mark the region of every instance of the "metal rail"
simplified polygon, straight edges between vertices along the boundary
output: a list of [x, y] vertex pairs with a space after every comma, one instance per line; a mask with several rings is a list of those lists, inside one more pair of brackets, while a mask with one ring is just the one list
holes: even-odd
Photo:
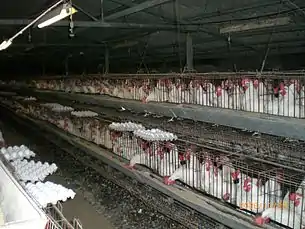
[[[197, 73], [169, 73], [147, 74], [109, 74], [111, 73], [103, 74], [90, 74], [85, 77], [88, 79], [92, 79], [105, 78], [109, 79], [114, 78], [112, 79], [139, 78], [163, 78], [186, 77], [184, 78], [191, 77], [200, 77], [209, 76], [213, 75], [220, 78], [233, 76], [248, 76], [253, 77], [259, 74], [256, 72], [247, 71], [243, 72], [219, 72]], [[305, 72], [302, 70], [298, 71], [269, 71], [263, 72], [263, 75], [269, 77], [276, 77], [280, 76], [289, 78], [295, 76], [300, 77], [300, 75], [305, 76]], [[38, 75], [36, 79], [46, 79], [50, 80], [57, 79], [77, 79], [82, 78], [83, 80], [85, 75], [54, 76], [42, 76]]]

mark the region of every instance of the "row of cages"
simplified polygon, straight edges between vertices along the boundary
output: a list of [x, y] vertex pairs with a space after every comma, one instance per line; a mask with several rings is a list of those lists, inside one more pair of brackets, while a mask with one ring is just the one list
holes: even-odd
[[280, 166], [275, 166], [267, 161], [259, 161], [235, 154], [225, 153], [208, 149], [202, 145], [187, 142], [170, 133], [159, 130], [148, 130], [142, 125], [134, 124], [132, 132], [128, 127], [131, 123], [114, 123], [99, 116], [89, 117], [74, 117], [70, 112], [55, 112], [36, 101], [14, 101], [6, 104], [17, 111], [52, 123], [65, 131], [94, 143], [129, 161], [126, 167], [130, 169], [136, 169], [138, 164], [144, 166], [163, 178], [165, 184], [170, 185], [177, 183], [196, 190], [204, 195], [217, 199], [227, 205], [245, 213], [255, 215], [255, 224], [262, 225], [272, 222], [280, 225], [299, 229], [304, 227], [305, 223], [302, 218], [305, 207], [304, 198], [304, 172], [291, 170]]
[[[271, 161], [275, 163], [303, 170], [305, 169], [305, 157], [303, 153], [305, 149], [305, 142], [293, 139], [259, 133], [254, 131], [242, 130], [230, 127], [208, 123], [185, 119], [174, 119], [144, 112], [138, 113], [126, 110], [125, 111], [105, 108], [103, 108], [103, 113], [109, 114], [107, 116], [115, 117], [119, 121], [142, 123], [144, 125], [148, 128], [161, 128], [164, 130], [174, 133], [181, 139], [191, 142], [199, 143], [211, 148], [217, 148], [218, 152], [219, 150], [234, 152], [240, 155], [252, 156], [258, 159]], [[78, 106], [80, 109], [89, 108], [91, 107], [82, 104]]]
[[[207, 147], [215, 147], [219, 150], [223, 150], [254, 157], [258, 159], [271, 161], [275, 163], [299, 169], [304, 170], [305, 166], [305, 158], [302, 153], [305, 148], [304, 142], [267, 135], [251, 132], [244, 130], [237, 130], [233, 128], [188, 120], [179, 120], [169, 121], [167, 117], [152, 116], [142, 113], [132, 113], [127, 111], [123, 112], [113, 110], [107, 111], [112, 118], [117, 117], [117, 121], [130, 121], [140, 123], [150, 128], [161, 128], [176, 134], [180, 138], [188, 141], [203, 144]], [[43, 106], [39, 103], [31, 100], [37, 98], [31, 97], [23, 97], [15, 96], [14, 98], [23, 101], [23, 104], [31, 104], [31, 106], [22, 112], [33, 113], [34, 110], [37, 113], [36, 118], [48, 119], [49, 122], [54, 123], [54, 120], [62, 119], [58, 112], [53, 112], [50, 106]], [[75, 116], [70, 115], [70, 119], [76, 119], [77, 130], [73, 130], [75, 135], [89, 139], [83, 135], [90, 135], [90, 129], [95, 130], [93, 126], [84, 119], [78, 120]], [[61, 111], [61, 114], [68, 113], [71, 111]], [[106, 145], [109, 149], [109, 138]], [[82, 105], [78, 108], [85, 109]], [[85, 126], [82, 125], [82, 120], [84, 121]], [[49, 111], [48, 115], [44, 114]], [[42, 109], [42, 113], [38, 112]], [[64, 121], [60, 121], [63, 125]]]
[[165, 102], [179, 104], [190, 104], [254, 112], [265, 113], [275, 115], [301, 118], [305, 118], [305, 102], [304, 98], [305, 94], [305, 74], [297, 72], [295, 73], [263, 73], [258, 75], [257, 73], [241, 73], [237, 74], [231, 73], [189, 74], [149, 75], [128, 75], [124, 77], [115, 76], [72, 78], [48, 80], [39, 80], [24, 83], [24, 85], [40, 89], [79, 93], [108, 95], [119, 98], [126, 99], [138, 100], [144, 103], [151, 102]]

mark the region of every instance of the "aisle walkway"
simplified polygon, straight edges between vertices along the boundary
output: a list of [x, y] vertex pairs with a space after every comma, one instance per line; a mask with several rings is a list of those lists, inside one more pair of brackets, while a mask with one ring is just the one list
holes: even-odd
[[[82, 193], [77, 193], [73, 200], [69, 200], [62, 204], [63, 208], [63, 212], [65, 216], [68, 220], [72, 220], [74, 218], [78, 218], [82, 224], [84, 229], [115, 229], [109, 222], [106, 217], [97, 213], [93, 207], [93, 206], [88, 203], [84, 198]], [[37, 152], [42, 153], [46, 152], [47, 154], [50, 150], [43, 148], [42, 144], [38, 142], [33, 142], [33, 140], [26, 137], [21, 134], [14, 129], [8, 126], [7, 124], [0, 121], [0, 129], [2, 132], [7, 145], [25, 145], [37, 153]], [[63, 178], [55, 175], [48, 177], [48, 180], [55, 182], [69, 188], [69, 184], [67, 184]], [[50, 154], [45, 156], [50, 157]], [[45, 155], [38, 155], [42, 157]]]
[[[77, 192], [75, 198], [66, 202], [62, 204], [63, 208], [63, 212], [65, 216], [68, 220], [73, 220], [73, 218], [78, 218], [81, 222], [83, 226], [83, 229], [112, 229], [114, 228], [108, 221], [105, 217], [97, 213], [94, 209], [84, 198], [82, 193]], [[48, 177], [48, 180], [58, 184], [61, 184], [69, 189], [69, 185], [65, 182], [63, 178], [55, 175]]]

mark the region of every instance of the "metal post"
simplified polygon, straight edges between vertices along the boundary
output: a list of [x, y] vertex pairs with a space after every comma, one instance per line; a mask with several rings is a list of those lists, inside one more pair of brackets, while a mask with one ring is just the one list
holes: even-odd
[[105, 73], [109, 73], [109, 50], [107, 46], [105, 49]]
[[45, 61], [43, 58], [42, 65], [42, 75], [45, 76], [46, 72]]
[[100, 19], [103, 23], [104, 21], [104, 9], [103, 0], [101, 0], [101, 4], [99, 5], [101, 5], [100, 14]]
[[65, 75], [68, 76], [69, 74], [69, 58], [71, 57], [70, 53], [69, 55], [67, 55], [64, 61], [65, 69]]
[[187, 32], [186, 47], [186, 70], [188, 71], [192, 71], [194, 70], [193, 65], [193, 49], [192, 38], [190, 34], [188, 33]]

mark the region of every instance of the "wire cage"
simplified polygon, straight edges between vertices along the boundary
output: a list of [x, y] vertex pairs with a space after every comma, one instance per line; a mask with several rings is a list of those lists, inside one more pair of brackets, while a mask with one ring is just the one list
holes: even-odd
[[[179, 157], [177, 147], [176, 148], [174, 142], [177, 137], [173, 135], [171, 136], [166, 132], [156, 129], [149, 130], [145, 130], [137, 130], [133, 133], [136, 138], [135, 146], [137, 150], [133, 152], [129, 165], [127, 167], [132, 169], [137, 164], [141, 164], [151, 169], [158, 174], [161, 174], [161, 176], [166, 176], [172, 174], [179, 165]], [[165, 161], [169, 161], [169, 163], [164, 163]], [[126, 141], [131, 141], [130, 138]], [[163, 152], [167, 152], [166, 154]]]
[[144, 126], [134, 123], [130, 122], [122, 123], [118, 123], [112, 122], [109, 126], [112, 145], [112, 152], [128, 160], [132, 158], [135, 153], [141, 152], [142, 149], [141, 149], [139, 141], [133, 134], [133, 131], [143, 129], [145, 129]]
[[[144, 165], [163, 178], [165, 184], [170, 185], [178, 183], [203, 193], [248, 214], [256, 215], [255, 222], [261, 225], [270, 221], [292, 228], [304, 228], [302, 219], [304, 207], [304, 184], [305, 174], [304, 170], [282, 164], [278, 152], [286, 148], [290, 150], [282, 161], [293, 159], [300, 160], [297, 155], [299, 151], [292, 147], [297, 142], [287, 142], [281, 141], [282, 145], [278, 143], [270, 136], [263, 139], [245, 131], [241, 138], [239, 132], [235, 132], [230, 129], [220, 131], [217, 126], [199, 126], [202, 124], [185, 120], [177, 122], [164, 122], [159, 117], [155, 124], [166, 128], [171, 126], [173, 133], [183, 133], [173, 138], [166, 138], [168, 129], [162, 132], [154, 130], [155, 134], [160, 133], [158, 138], [151, 134], [153, 129], [135, 128], [122, 128], [124, 122], [120, 123], [119, 127], [114, 128], [109, 125], [111, 121], [100, 117], [86, 117], [84, 123], [89, 123], [97, 129], [91, 128], [91, 136], [88, 140], [112, 150], [114, 154], [130, 160], [128, 168], [133, 168], [137, 164]], [[154, 123], [153, 118], [134, 115], [127, 117], [133, 119], [138, 124], [140, 119], [144, 125]], [[95, 136], [108, 136], [108, 141], [97, 141]], [[257, 145], [264, 149], [263, 157], [258, 156]], [[236, 142], [247, 147], [242, 149], [234, 149]], [[82, 118], [75, 117], [70, 123], [74, 123]], [[194, 124], [199, 125], [197, 129]], [[76, 131], [71, 133], [77, 135]], [[219, 148], [213, 147], [217, 144]], [[290, 151], [291, 155], [286, 156]], [[205, 130], [200, 133], [200, 129]], [[276, 155], [272, 155], [272, 150]], [[272, 158], [274, 162], [268, 159]], [[71, 114], [68, 118], [72, 118]]]
[[191, 104], [246, 111], [264, 113], [283, 116], [301, 118], [305, 118], [305, 102], [304, 98], [305, 92], [305, 81], [304, 72], [264, 72], [260, 74], [253, 72], [246, 72], [234, 73], [230, 72], [216, 73], [176, 74], [160, 74], [116, 75], [109, 75], [101, 77], [88, 77], [83, 79], [43, 80], [36, 81], [36, 88], [69, 92], [92, 94], [101, 94], [126, 99], [140, 100], [144, 103], [151, 102], [164, 102], [182, 104]]

